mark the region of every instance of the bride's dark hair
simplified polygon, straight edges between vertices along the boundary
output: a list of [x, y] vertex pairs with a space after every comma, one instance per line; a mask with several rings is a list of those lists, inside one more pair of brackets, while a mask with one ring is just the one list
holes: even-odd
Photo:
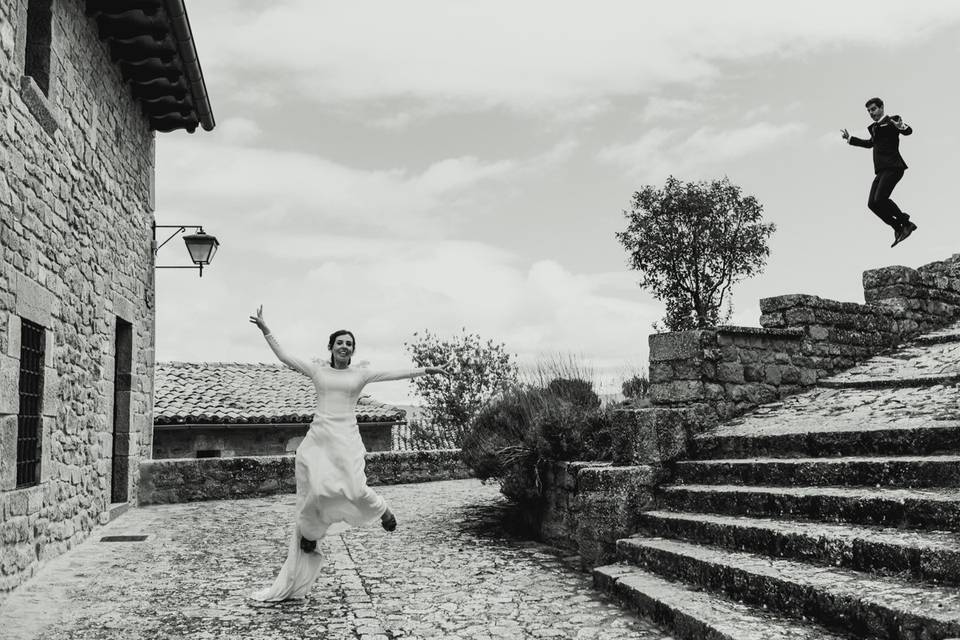
[[[357, 345], [355, 335], [351, 331], [344, 329], [336, 331], [330, 335], [328, 343], [328, 350], [331, 350], [330, 361], [331, 367], [334, 364], [332, 348], [337, 338], [342, 335], [349, 335], [353, 341], [354, 353]], [[348, 364], [351, 362], [348, 358]]]

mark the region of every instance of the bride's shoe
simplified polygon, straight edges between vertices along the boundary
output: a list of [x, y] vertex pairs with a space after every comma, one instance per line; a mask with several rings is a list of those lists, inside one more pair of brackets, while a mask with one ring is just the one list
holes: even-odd
[[395, 530], [397, 526], [397, 521], [393, 513], [389, 509], [382, 515], [381, 522], [382, 526], [386, 531], [391, 532]]
[[300, 547], [303, 551], [307, 553], [311, 553], [315, 551], [317, 546], [317, 540], [311, 540], [307, 539], [301, 535], [300, 542]]

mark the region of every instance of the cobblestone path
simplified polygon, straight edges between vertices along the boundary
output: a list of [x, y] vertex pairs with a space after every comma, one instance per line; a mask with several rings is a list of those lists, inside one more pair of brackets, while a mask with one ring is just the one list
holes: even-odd
[[[390, 535], [379, 529], [346, 529], [325, 539], [329, 567], [305, 601], [271, 604], [255, 602], [246, 597], [272, 580], [283, 560], [294, 496], [156, 506], [131, 510], [71, 551], [47, 563], [37, 576], [0, 604], [0, 635], [4, 640], [129, 639], [281, 639], [314, 638], [375, 640], [431, 638], [453, 640], [544, 638], [670, 640], [664, 632], [625, 611], [592, 589], [591, 578], [550, 549], [504, 531], [497, 523], [509, 511], [496, 486], [467, 480], [379, 487], [396, 512], [401, 525]], [[101, 542], [103, 536], [148, 534], [144, 542]]]

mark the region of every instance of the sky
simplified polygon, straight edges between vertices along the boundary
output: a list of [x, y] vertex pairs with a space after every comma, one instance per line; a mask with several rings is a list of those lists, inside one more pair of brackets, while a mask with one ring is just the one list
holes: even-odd
[[[403, 344], [425, 329], [446, 338], [465, 330], [504, 344], [524, 369], [573, 358], [605, 394], [618, 391], [623, 379], [647, 372], [648, 339], [665, 306], [641, 288], [614, 233], [624, 230], [632, 194], [647, 184], [662, 186], [669, 174], [687, 182], [727, 177], [763, 205], [765, 221], [776, 224], [764, 272], [734, 285], [732, 325], [759, 326], [759, 299], [793, 292], [863, 303], [862, 271], [895, 264], [917, 267], [960, 252], [960, 216], [949, 203], [950, 186], [960, 172], [957, 61], [960, 56], [960, 2], [715, 2], [423, 1], [203, 0], [186, 5], [217, 127], [211, 132], [157, 134], [156, 223], [201, 225], [222, 244], [202, 278], [190, 270], [157, 270], [157, 361], [275, 362], [249, 317], [262, 303], [267, 324], [288, 351], [304, 358], [327, 358], [326, 338], [334, 329], [351, 328], [357, 337], [357, 357], [380, 369], [412, 366]], [[875, 95], [915, 130], [900, 146], [909, 168], [893, 197], [920, 227], [907, 241], [891, 250], [892, 231], [865, 207], [873, 172], [870, 151], [845, 145], [839, 130], [867, 138], [865, 101]], [[414, 403], [408, 382], [390, 382], [368, 389], [379, 401]], [[160, 249], [157, 264], [190, 264], [179, 239]]]

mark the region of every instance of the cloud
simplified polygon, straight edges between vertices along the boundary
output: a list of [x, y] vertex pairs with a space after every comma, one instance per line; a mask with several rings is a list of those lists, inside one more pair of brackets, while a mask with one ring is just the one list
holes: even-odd
[[760, 122], [745, 127], [722, 129], [703, 127], [685, 134], [678, 129], [653, 128], [633, 143], [607, 146], [598, 152], [597, 157], [602, 162], [622, 167], [627, 173], [651, 181], [660, 181], [670, 174], [681, 176], [700, 176], [706, 170], [734, 159], [761, 152], [778, 144], [804, 130], [806, 125], [796, 123], [774, 124]]
[[232, 117], [220, 122], [217, 126], [219, 135], [229, 144], [236, 145], [243, 145], [248, 144], [256, 140], [262, 132], [258, 123], [251, 119], [242, 117]]
[[452, 3], [442, 0], [424, 0], [415, 4], [388, 2], [318, 3], [311, 0], [283, 0], [237, 10], [235, 2], [209, 0], [191, 5], [191, 19], [205, 71], [227, 82], [274, 86], [279, 94], [291, 89], [318, 102], [365, 101], [400, 98], [443, 103], [448, 109], [505, 109], [563, 114], [566, 107], [654, 91], [668, 85], [709, 83], [717, 77], [720, 64], [732, 61], [803, 55], [842, 45], [882, 45], [889, 48], [927, 37], [931, 31], [955, 24], [960, 18], [960, 5], [950, 0], [915, 3], [864, 1], [838, 3], [815, 0], [791, 7], [787, 18], [783, 6], [764, 1], [641, 3], [612, 0], [587, 3], [553, 1]]
[[255, 138], [256, 125], [243, 119], [227, 120], [227, 134], [221, 138], [166, 139], [158, 147], [158, 191], [165, 193], [158, 214], [166, 217], [172, 212], [198, 210], [221, 216], [225, 222], [247, 221], [298, 230], [305, 225], [336, 225], [404, 235], [420, 234], [434, 226], [444, 226], [457, 216], [482, 210], [496, 194], [487, 187], [494, 183], [510, 183], [565, 159], [576, 145], [566, 140], [531, 158], [485, 161], [471, 155], [439, 159], [417, 172], [404, 168], [358, 169], [312, 154], [296, 151], [244, 146]]
[[[235, 238], [201, 279], [176, 277], [177, 271], [158, 275], [158, 310], [157, 357], [161, 360], [217, 361], [222, 360], [270, 361], [273, 357], [245, 319], [262, 303], [265, 319], [287, 349], [304, 357], [324, 356], [325, 336], [343, 326], [355, 330], [363, 357], [384, 368], [410, 365], [402, 343], [412, 339], [413, 332], [427, 328], [440, 335], [451, 335], [464, 328], [505, 344], [523, 363], [532, 364], [556, 354], [579, 354], [585, 364], [618, 371], [630, 362], [645, 367], [647, 331], [661, 311], [635, 284], [633, 273], [577, 274], [550, 260], [526, 262], [513, 253], [479, 242], [442, 240], [419, 243], [416, 239], [373, 239], [324, 233], [305, 233], [296, 238], [268, 229]], [[372, 389], [378, 398], [406, 402], [406, 383]], [[197, 327], [218, 327], [217, 341]], [[190, 309], [191, 323], [182, 323], [183, 309]]]

